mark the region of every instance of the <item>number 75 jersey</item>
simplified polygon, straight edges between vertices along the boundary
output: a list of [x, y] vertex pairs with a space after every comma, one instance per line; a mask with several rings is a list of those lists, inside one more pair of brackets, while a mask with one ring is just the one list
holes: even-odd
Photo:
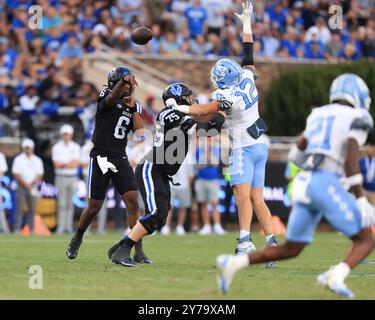
[[321, 154], [326, 156], [327, 160], [331, 163], [335, 163], [336, 172], [343, 172], [343, 166], [345, 159], [345, 149], [346, 141], [350, 138], [354, 138], [358, 143], [360, 147], [366, 142], [368, 134], [373, 126], [373, 119], [367, 110], [363, 109], [356, 109], [349, 106], [338, 104], [331, 104], [313, 109], [307, 119], [306, 128], [303, 135], [307, 140], [307, 147], [305, 152], [308, 154]]
[[232, 102], [232, 107], [225, 121], [225, 128], [228, 129], [233, 149], [240, 148], [260, 143], [265, 143], [264, 135], [257, 139], [252, 138], [246, 129], [251, 126], [259, 117], [258, 102], [258, 92], [254, 82], [254, 75], [249, 69], [243, 69], [242, 80], [239, 85], [226, 89], [218, 89], [212, 93], [212, 100], [218, 100], [225, 99]]

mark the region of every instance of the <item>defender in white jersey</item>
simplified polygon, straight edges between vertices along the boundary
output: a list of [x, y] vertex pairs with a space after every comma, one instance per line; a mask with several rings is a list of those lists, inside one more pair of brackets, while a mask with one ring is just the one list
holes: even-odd
[[[217, 89], [213, 94], [211, 103], [186, 106], [177, 105], [174, 101], [170, 101], [171, 107], [188, 114], [198, 116], [212, 114], [218, 111], [220, 107], [219, 102], [225, 101], [232, 106], [227, 114], [225, 126], [228, 130], [232, 145], [230, 160], [230, 170], [231, 180], [238, 210], [240, 234], [235, 252], [239, 255], [254, 251], [255, 247], [251, 240], [250, 229], [254, 208], [261, 226], [265, 233], [267, 246], [276, 246], [276, 240], [272, 232], [272, 225], [271, 214], [264, 200], [263, 194], [265, 175], [265, 168], [268, 155], [267, 144], [263, 135], [267, 129], [263, 119], [259, 116], [258, 105], [258, 92], [255, 85], [255, 71], [253, 55], [253, 40], [251, 28], [251, 16], [253, 8], [251, 2], [243, 3], [243, 14], [236, 14], [243, 24], [243, 37], [244, 55], [241, 62], [241, 66], [235, 61], [231, 59], [220, 59], [211, 70], [211, 80]], [[277, 261], [267, 263], [265, 267], [277, 267]]]
[[306, 129], [290, 153], [290, 159], [303, 169], [294, 179], [293, 188], [293, 208], [288, 223], [286, 243], [274, 248], [266, 248], [241, 257], [225, 255], [217, 257], [218, 277], [219, 288], [222, 292], [226, 292], [233, 276], [237, 271], [251, 264], [263, 263], [270, 260], [291, 258], [297, 256], [304, 248], [308, 244], [312, 242], [313, 234], [318, 224], [323, 217], [336, 229], [352, 240], [353, 244], [344, 260], [318, 276], [318, 284], [326, 286], [334, 292], [344, 297], [354, 298], [353, 292], [346, 286], [344, 282], [350, 271], [371, 253], [375, 245], [370, 226], [375, 224], [375, 208], [369, 204], [363, 194], [362, 185], [362, 178], [359, 167], [359, 149], [366, 141], [368, 133], [373, 128], [373, 120], [368, 111], [370, 104], [369, 90], [361, 78], [353, 74], [343, 74], [333, 81], [330, 92], [330, 104], [313, 110], [307, 120]]

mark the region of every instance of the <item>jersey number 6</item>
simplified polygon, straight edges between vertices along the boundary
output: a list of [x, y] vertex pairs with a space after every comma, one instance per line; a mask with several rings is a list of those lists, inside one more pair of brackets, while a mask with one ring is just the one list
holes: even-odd
[[[129, 118], [125, 116], [121, 116], [118, 120], [117, 124], [116, 125], [114, 133], [114, 137], [118, 139], [124, 139], [126, 135], [126, 129], [130, 122], [130, 120]], [[125, 124], [122, 123], [126, 122], [125, 123]]]

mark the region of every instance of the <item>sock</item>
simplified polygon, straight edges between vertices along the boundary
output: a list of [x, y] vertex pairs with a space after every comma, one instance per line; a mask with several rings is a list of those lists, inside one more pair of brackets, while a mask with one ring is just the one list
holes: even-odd
[[82, 239], [83, 236], [85, 231], [79, 228], [78, 228], [76, 232], [76, 237], [80, 239]]
[[272, 234], [270, 234], [266, 236], [266, 243], [268, 243], [273, 236], [274, 238], [274, 235]]
[[136, 243], [136, 241], [134, 241], [127, 236], [126, 235], [124, 239], [124, 243], [126, 243], [131, 249]]
[[135, 250], [138, 252], [143, 252], [143, 250], [142, 239], [139, 240], [139, 241], [135, 243]]
[[247, 236], [250, 236], [250, 232], [246, 230], [242, 229], [240, 231], [240, 239]]
[[239, 256], [234, 256], [234, 267], [236, 271], [237, 271], [244, 268], [248, 267], [250, 263], [248, 256], [249, 255], [237, 255]]
[[344, 281], [349, 274], [351, 270], [349, 266], [344, 262], [340, 262], [340, 263], [336, 265], [332, 271], [343, 283]]

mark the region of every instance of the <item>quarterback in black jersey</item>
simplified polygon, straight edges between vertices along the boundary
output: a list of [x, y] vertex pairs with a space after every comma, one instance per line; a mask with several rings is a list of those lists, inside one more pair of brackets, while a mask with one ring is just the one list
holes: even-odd
[[[174, 109], [167, 107], [161, 110], [157, 117], [156, 134], [152, 150], [141, 160], [136, 169], [135, 174], [138, 187], [145, 205], [146, 213], [139, 220], [135, 226], [122, 242], [118, 244], [112, 256], [112, 261], [125, 266], [129, 266], [132, 262], [130, 255], [132, 247], [137, 243], [145, 236], [153, 233], [156, 229], [160, 229], [165, 223], [170, 207], [170, 182], [179, 169], [187, 154], [189, 141], [188, 134], [188, 130], [197, 124], [206, 130], [215, 129], [216, 134], [219, 131], [225, 120], [226, 113], [223, 111], [229, 111], [230, 107], [227, 104], [226, 109], [221, 108], [214, 118], [207, 123], [197, 123], [192, 117]], [[192, 92], [187, 86], [181, 83], [174, 83], [166, 88], [162, 96], [165, 106], [167, 100], [171, 98], [175, 99], [178, 104], [192, 104], [191, 96]]]
[[[110, 180], [111, 180], [125, 203], [129, 214], [129, 226], [134, 227], [140, 215], [138, 205], [138, 191], [133, 170], [130, 165], [126, 156], [127, 136], [131, 130], [137, 135], [143, 129], [143, 125], [140, 114], [141, 108], [139, 104], [134, 101], [133, 93], [137, 83], [135, 77], [128, 68], [122, 66], [112, 69], [108, 76], [108, 87], [99, 93], [95, 118], [95, 126], [92, 141], [94, 145], [90, 153], [88, 185], [88, 206], [81, 215], [77, 231], [71, 241], [67, 251], [68, 258], [75, 259], [82, 241], [83, 234], [102, 207]], [[135, 262], [150, 263], [149, 259], [144, 255], [141, 241], [136, 246]]]

